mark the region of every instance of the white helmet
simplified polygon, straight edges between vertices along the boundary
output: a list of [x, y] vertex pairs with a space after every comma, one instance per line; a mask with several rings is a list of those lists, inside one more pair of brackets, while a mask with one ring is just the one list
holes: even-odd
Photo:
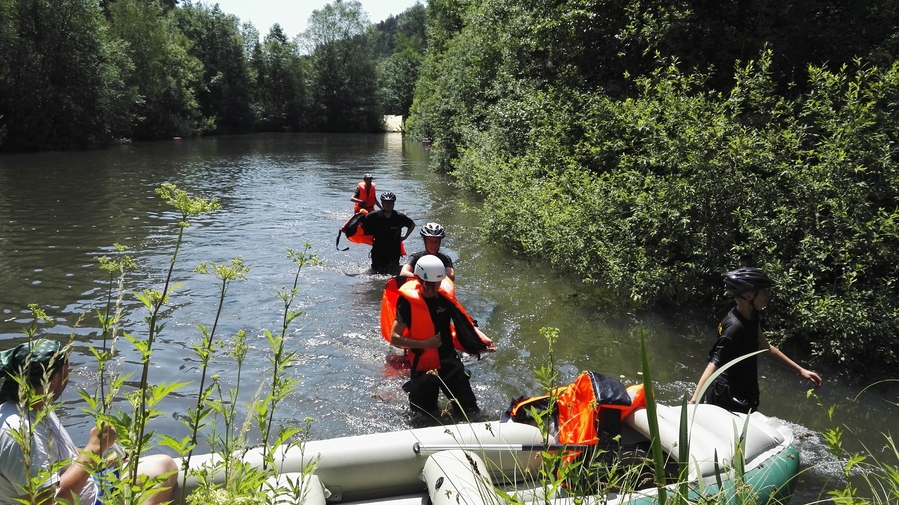
[[418, 260], [414, 268], [414, 272], [417, 277], [423, 281], [430, 282], [441, 282], [446, 276], [446, 269], [442, 261], [437, 256], [431, 255], [425, 255]]

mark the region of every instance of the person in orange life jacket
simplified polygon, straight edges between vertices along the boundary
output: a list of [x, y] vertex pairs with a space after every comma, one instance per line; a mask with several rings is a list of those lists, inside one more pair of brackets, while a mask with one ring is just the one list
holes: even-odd
[[366, 212], [373, 212], [375, 207], [382, 208], [380, 203], [376, 200], [376, 187], [373, 181], [373, 177], [370, 173], [366, 173], [363, 177], [363, 181], [357, 184], [353, 197], [349, 200], [354, 202], [354, 213], [358, 213], [364, 210]]
[[[394, 211], [396, 196], [391, 192], [386, 192], [381, 195], [381, 203], [382, 209], [365, 215], [360, 223], [367, 234], [372, 236], [371, 261], [371, 268], [376, 273], [398, 274], [399, 269], [399, 262], [401, 255], [401, 243], [411, 234], [415, 227], [414, 221], [402, 213]], [[402, 228], [406, 229], [404, 234]]]
[[391, 334], [390, 343], [395, 346], [408, 349], [413, 353], [410, 382], [404, 388], [409, 394], [410, 409], [414, 419], [432, 423], [439, 420], [438, 397], [440, 389], [451, 400], [455, 400], [457, 409], [461, 409], [470, 419], [478, 415], [480, 410], [470, 384], [470, 379], [456, 350], [451, 327], [452, 322], [460, 346], [470, 353], [492, 352], [496, 350], [494, 343], [475, 327], [473, 321], [443, 283], [452, 284], [446, 278], [445, 268], [438, 257], [426, 254], [417, 263], [415, 269], [416, 278], [406, 282], [401, 286], [396, 308], [396, 318]]
[[[58, 401], [67, 384], [69, 375], [68, 351], [55, 340], [37, 339], [0, 352], [0, 379], [4, 380], [0, 392], [0, 505], [15, 504], [17, 497], [29, 503], [65, 501], [74, 503], [76, 497], [84, 504], [98, 504], [99, 486], [87, 469], [96, 458], [100, 458], [116, 442], [116, 431], [109, 425], [92, 427], [87, 445], [82, 449], [77, 448], [52, 409], [45, 403]], [[142, 456], [138, 462], [138, 474], [151, 478], [166, 476], [156, 487], [160, 491], [145, 499], [144, 505], [158, 504], [171, 501], [177, 482], [178, 468], [173, 459], [166, 455]], [[66, 461], [67, 465], [55, 472], [44, 482], [43, 491], [37, 496], [23, 496], [26, 483], [31, 476], [26, 474], [25, 455], [19, 442], [12, 433], [30, 424], [33, 431], [31, 459], [32, 473], [61, 461]], [[25, 394], [16, 378], [22, 377], [39, 398], [36, 403], [27, 407], [21, 404], [20, 397]], [[107, 461], [111, 465], [119, 462], [113, 453]]]
[[419, 259], [426, 255], [433, 255], [439, 258], [442, 262], [445, 268], [447, 277], [451, 280], [455, 281], [455, 273], [452, 260], [449, 256], [439, 252], [442, 240], [445, 236], [445, 231], [444, 227], [437, 223], [431, 222], [424, 225], [420, 230], [420, 234], [423, 239], [425, 250], [416, 252], [409, 255], [399, 274], [402, 277], [411, 278], [415, 278], [414, 268]]
[[[756, 268], [741, 268], [725, 274], [725, 285], [728, 291], [735, 299], [736, 305], [719, 324], [717, 341], [709, 352], [709, 362], [698, 382], [690, 403], [695, 404], [701, 399], [697, 396], [711, 375], [721, 367], [741, 356], [763, 349], [769, 352], [763, 353], [783, 367], [793, 371], [812, 383], [817, 388], [822, 384], [822, 380], [817, 373], [803, 368], [765, 339], [760, 320], [760, 313], [767, 305], [774, 282], [763, 272]], [[706, 403], [714, 404], [731, 411], [746, 413], [757, 410], [760, 400], [756, 355], [735, 364], [720, 374], [708, 389], [704, 399]]]

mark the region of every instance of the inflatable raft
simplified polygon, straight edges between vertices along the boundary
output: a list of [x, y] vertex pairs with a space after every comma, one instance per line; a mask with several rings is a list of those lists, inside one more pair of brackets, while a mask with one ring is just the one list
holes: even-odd
[[[525, 503], [573, 505], [583, 498], [570, 486], [544, 487], [539, 476], [544, 450], [557, 451], [563, 448], [544, 442], [541, 432], [531, 425], [512, 422], [483, 422], [397, 431], [306, 442], [303, 446], [276, 450], [278, 476], [268, 479], [273, 503], [317, 505], [336, 504], [433, 505], [473, 505], [506, 503], [503, 494]], [[791, 495], [799, 464], [791, 430], [776, 420], [759, 413], [748, 415], [732, 413], [711, 405], [687, 406], [690, 429], [689, 492], [694, 497], [719, 492], [719, 481], [725, 492], [732, 493], [739, 483], [735, 478], [735, 439], [742, 435], [747, 418], [743, 481], [765, 503], [769, 497], [784, 499]], [[629, 457], [612, 464], [642, 466], [642, 473], [651, 475], [649, 444], [649, 420], [645, 407], [633, 410], [622, 419], [620, 449], [628, 448]], [[677, 456], [681, 407], [657, 406], [661, 442], [669, 461], [669, 482], [673, 482]], [[625, 486], [607, 486], [591, 503], [647, 505], [657, 502], [657, 490], [650, 477], [632, 492]], [[190, 469], [210, 468], [222, 458], [218, 455], [193, 456]], [[245, 463], [262, 466], [262, 449], [251, 449], [242, 457]], [[183, 482], [189, 494], [199, 483], [191, 470]], [[598, 473], [595, 479], [609, 478]], [[211, 479], [221, 481], [220, 473]]]

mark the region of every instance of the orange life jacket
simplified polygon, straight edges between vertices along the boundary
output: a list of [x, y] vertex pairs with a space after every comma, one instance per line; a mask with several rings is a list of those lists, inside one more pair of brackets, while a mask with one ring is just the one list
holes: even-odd
[[375, 184], [372, 182], [370, 189], [366, 189], [364, 181], [357, 184], [357, 187], [359, 191], [359, 198], [365, 202], [364, 206], [358, 202], [354, 202], [354, 213], [358, 213], [363, 210], [370, 212], [374, 210], [376, 198], [376, 191]]
[[[388, 282], [382, 297], [381, 326], [384, 338], [389, 342], [395, 318], [397, 298], [401, 295], [410, 303], [411, 309], [412, 325], [405, 329], [403, 336], [418, 340], [426, 340], [436, 333], [427, 304], [420, 291], [421, 283], [416, 279], [410, 279], [397, 288], [396, 278], [392, 278]], [[448, 278], [444, 278], [437, 293], [452, 303], [460, 317], [453, 318], [450, 323], [454, 348], [472, 354], [478, 354], [487, 344], [474, 329], [473, 321], [455, 297], [454, 283]], [[421, 353], [417, 360], [415, 371], [426, 371], [440, 368], [440, 361], [438, 349], [421, 349]], [[468, 336], [467, 343], [458, 339], [461, 332]], [[471, 342], [472, 338], [477, 338], [477, 342]]]
[[[558, 444], [594, 445], [599, 443], [608, 444], [620, 433], [620, 421], [628, 414], [637, 408], [619, 381], [588, 371], [580, 374], [576, 379], [558, 398]], [[640, 399], [645, 400], [642, 394], [642, 384], [639, 388]], [[612, 398], [602, 398], [603, 393], [609, 394]], [[618, 387], [609, 387], [613, 384]]]
[[[402, 283], [412, 279], [404, 277], [393, 277], [387, 281], [382, 296], [380, 318], [380, 326], [383, 339], [390, 344], [392, 331], [396, 317], [396, 306], [399, 293], [399, 288]], [[451, 280], [447, 279], [446, 288], [451, 294], [455, 299], [455, 287]]]
[[345, 234], [348, 240], [354, 243], [361, 244], [373, 245], [373, 236], [366, 233], [362, 223], [362, 219], [368, 212], [363, 210], [356, 213], [347, 220], [338, 232], [336, 244], [339, 250], [339, 242], [341, 233]]

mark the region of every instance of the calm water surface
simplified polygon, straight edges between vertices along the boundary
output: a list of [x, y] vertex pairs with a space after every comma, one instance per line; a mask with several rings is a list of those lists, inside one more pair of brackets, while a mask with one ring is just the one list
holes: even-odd
[[[498, 345], [497, 353], [467, 362], [483, 410], [497, 417], [513, 397], [539, 392], [532, 370], [544, 362], [547, 346], [539, 331], [544, 326], [561, 328], [554, 355], [566, 381], [587, 368], [631, 382], [639, 380], [639, 328], [645, 332], [660, 400], [677, 403], [701, 373], [720, 313], [701, 318], [682, 314], [619, 314], [576, 279], [555, 274], [546, 265], [525, 261], [482, 241], [478, 232], [477, 199], [454, 188], [445, 177], [427, 171], [427, 149], [394, 135], [330, 135], [274, 134], [137, 144], [99, 151], [0, 156], [0, 336], [4, 349], [21, 338], [21, 327], [29, 322], [27, 304], [39, 303], [55, 321], [43, 334], [63, 338], [75, 333], [74, 376], [63, 400], [75, 440], [85, 437], [91, 420], [79, 410], [78, 388], [94, 389], [99, 383], [87, 345], [101, 346], [94, 311], [104, 306], [108, 285], [94, 258], [111, 253], [113, 243], [125, 244], [140, 267], [126, 279], [130, 290], [160, 288], [173, 251], [178, 216], [153, 193], [161, 183], [172, 183], [196, 196], [219, 199], [224, 210], [194, 221], [187, 230], [173, 276], [182, 285], [173, 295], [153, 357], [151, 381], [194, 380], [194, 385], [167, 399], [161, 407], [167, 414], [152, 427], [181, 438], [188, 432], [177, 420], [194, 404], [200, 370], [192, 349], [201, 339], [196, 324], [212, 325], [220, 286], [214, 278], [192, 273], [200, 262], [222, 263], [240, 256], [251, 269], [247, 280], [235, 281], [229, 289], [216, 338], [225, 339], [245, 328], [251, 345], [242, 382], [242, 399], [249, 402], [266, 375], [270, 353], [263, 330], [279, 331], [284, 306], [275, 291], [293, 283], [295, 267], [286, 257], [287, 248], [302, 249], [307, 242], [323, 264], [302, 270], [295, 307], [307, 312], [289, 329], [288, 346], [300, 360], [291, 372], [301, 383], [279, 410], [280, 423], [289, 424], [313, 417], [313, 439], [398, 429], [406, 425], [407, 401], [400, 387], [406, 378], [385, 364], [390, 350], [377, 329], [380, 298], [386, 277], [368, 274], [368, 248], [352, 244], [348, 251], [338, 251], [334, 245], [337, 229], [351, 215], [351, 192], [363, 173], [372, 172], [379, 190], [398, 194], [397, 208], [420, 224], [437, 220], [449, 229], [443, 249], [456, 260], [458, 297]], [[831, 426], [822, 408], [806, 396], [807, 386], [798, 378], [762, 360], [763, 412], [787, 421], [798, 435], [803, 461], [816, 465], [804, 475], [794, 503], [810, 503], [836, 474], [837, 466], [825, 451], [817, 432]], [[826, 384], [819, 394], [824, 405], [838, 404], [837, 421], [859, 432], [849, 436], [851, 446], [860, 442], [879, 448], [895, 417], [895, 389], [875, 388], [851, 403], [860, 388], [838, 371], [817, 367]], [[132, 294], [124, 296], [125, 330], [145, 337], [144, 312]], [[140, 376], [136, 353], [123, 341], [117, 367]], [[211, 367], [227, 386], [237, 380], [234, 364], [223, 358]], [[416, 231], [406, 246], [412, 251], [422, 248]]]

